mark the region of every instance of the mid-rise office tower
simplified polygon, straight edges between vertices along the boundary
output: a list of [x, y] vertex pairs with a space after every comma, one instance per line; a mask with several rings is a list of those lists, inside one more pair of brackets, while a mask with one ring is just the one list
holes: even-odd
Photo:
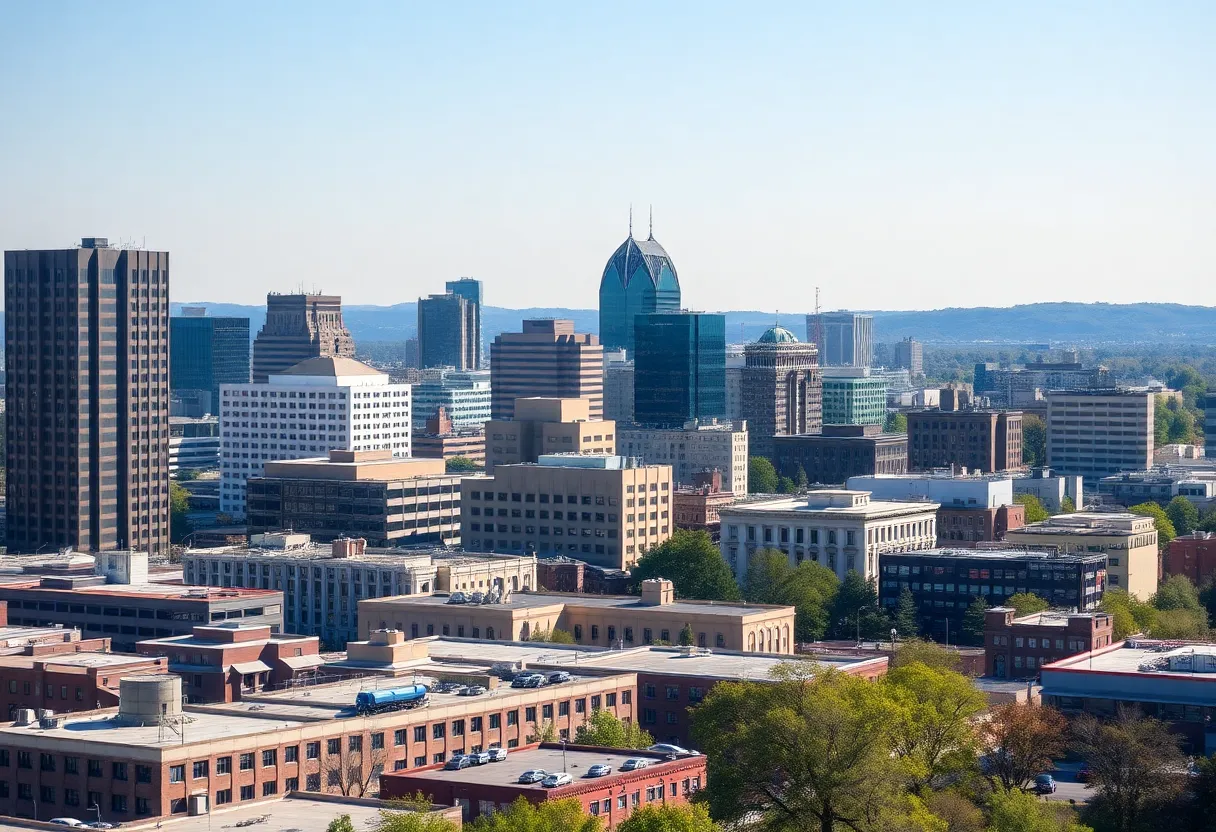
[[310, 358], [323, 357], [353, 357], [355, 352], [353, 339], [344, 324], [340, 297], [314, 294], [299, 294], [285, 295], [270, 293], [267, 297], [267, 312], [266, 321], [253, 344], [252, 379], [254, 383], [266, 383], [269, 375], [280, 373]]
[[674, 264], [663, 247], [653, 237], [653, 228], [647, 240], [633, 239], [631, 222], [629, 235], [609, 259], [601, 278], [599, 315], [601, 343], [606, 350], [626, 349], [629, 357], [633, 356], [635, 346], [634, 335], [635, 318], [641, 314], [664, 311], [679, 311], [681, 304], [680, 286]]
[[[447, 294], [434, 294], [418, 300], [417, 309], [419, 364], [423, 368], [450, 367], [460, 371], [477, 370], [481, 362], [480, 329], [480, 304], [468, 296], [480, 296], [480, 281], [466, 279], [473, 287], [460, 286], [464, 281], [450, 282]], [[463, 293], [452, 291], [452, 286], [462, 289]]]
[[635, 331], [635, 362], [634, 417], [636, 422], [649, 427], [666, 428], [682, 427], [689, 420], [724, 418], [726, 413], [725, 368], [725, 315], [682, 311], [653, 313], [637, 316]]
[[[807, 315], [807, 339], [818, 347], [820, 366], [841, 366], [868, 367], [872, 365], [873, 351], [873, 316], [843, 311]], [[817, 332], [822, 329], [823, 344], [817, 342]]]
[[48, 551], [60, 546], [93, 552], [129, 548], [160, 555], [169, 551], [169, 253], [112, 248], [104, 238], [84, 238], [80, 247], [70, 249], [9, 251], [5, 253], [5, 348], [7, 375], [7, 541], [10, 552]]
[[[170, 385], [173, 393], [178, 394], [184, 391], [200, 391], [208, 394], [208, 403], [200, 409], [213, 414], [218, 414], [220, 384], [248, 383], [250, 375], [250, 322], [248, 318], [234, 317], [209, 317], [204, 307], [185, 307], [182, 316], [170, 318]], [[191, 416], [202, 416], [194, 412]]]
[[764, 333], [758, 341], [745, 347], [745, 362], [742, 378], [742, 409], [749, 431], [750, 453], [757, 456], [773, 457], [775, 452], [773, 437], [819, 433], [822, 425], [822, 378], [815, 344], [800, 342], [790, 331], [775, 325]]
[[522, 321], [522, 333], [500, 333], [491, 345], [491, 419], [513, 419], [516, 398], [542, 397], [547, 398], [585, 398], [589, 400], [589, 419], [603, 419], [603, 350], [595, 335], [575, 333], [573, 321], [558, 319], [539, 319]]
[[483, 355], [481, 321], [481, 311], [483, 304], [483, 286], [480, 280], [469, 277], [462, 277], [457, 280], [446, 282], [446, 291], [463, 297], [474, 306], [470, 311], [471, 322], [468, 328], [469, 332], [470, 350], [473, 355], [473, 363], [469, 369], [477, 369], [481, 367]]

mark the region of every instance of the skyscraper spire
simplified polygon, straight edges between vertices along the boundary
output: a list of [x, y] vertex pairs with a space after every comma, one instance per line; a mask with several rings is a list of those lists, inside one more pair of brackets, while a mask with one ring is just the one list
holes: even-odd
[[653, 241], [653, 206], [651, 203], [649, 214], [649, 235], [648, 239]]
[[630, 204], [629, 211], [629, 230], [628, 237], [632, 239], [632, 204]]

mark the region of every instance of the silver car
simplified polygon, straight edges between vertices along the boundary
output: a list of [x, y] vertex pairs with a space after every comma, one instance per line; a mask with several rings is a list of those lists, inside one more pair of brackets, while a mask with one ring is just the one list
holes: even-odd
[[519, 775], [518, 782], [522, 784], [530, 784], [539, 782], [543, 780], [548, 776], [548, 772], [542, 769], [534, 769], [525, 771]]

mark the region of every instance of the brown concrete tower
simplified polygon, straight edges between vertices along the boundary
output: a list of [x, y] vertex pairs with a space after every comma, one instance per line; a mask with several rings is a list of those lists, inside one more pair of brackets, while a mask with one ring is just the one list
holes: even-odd
[[266, 322], [258, 334], [253, 345], [252, 376], [253, 383], [266, 383], [270, 374], [280, 373], [305, 360], [318, 357], [354, 357], [354, 342], [343, 321], [340, 296], [305, 294], [282, 295], [270, 292], [267, 297], [267, 311]]
[[818, 361], [818, 350], [814, 344], [800, 342], [790, 331], [776, 325], [763, 334], [757, 342], [746, 345], [742, 383], [743, 415], [749, 426], [749, 455], [774, 457], [773, 436], [820, 433], [822, 424], [822, 378]]

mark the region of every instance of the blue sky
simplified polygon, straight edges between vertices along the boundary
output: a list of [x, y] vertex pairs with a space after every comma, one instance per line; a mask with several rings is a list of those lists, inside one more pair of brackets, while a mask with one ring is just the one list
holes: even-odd
[[576, 3], [2, 2], [0, 11], [0, 247], [65, 247], [84, 234], [138, 240], [173, 253], [173, 299], [260, 302], [266, 292], [316, 287], [361, 304], [409, 301], [462, 274], [482, 277], [493, 305], [594, 307], [603, 264], [624, 236], [630, 203], [641, 235], [653, 203], [656, 234], [679, 268], [686, 306], [703, 309], [809, 309], [819, 284], [825, 308], [907, 309], [1010, 304], [1038, 300], [1168, 301], [1216, 305], [1216, 5], [1209, 3]]

